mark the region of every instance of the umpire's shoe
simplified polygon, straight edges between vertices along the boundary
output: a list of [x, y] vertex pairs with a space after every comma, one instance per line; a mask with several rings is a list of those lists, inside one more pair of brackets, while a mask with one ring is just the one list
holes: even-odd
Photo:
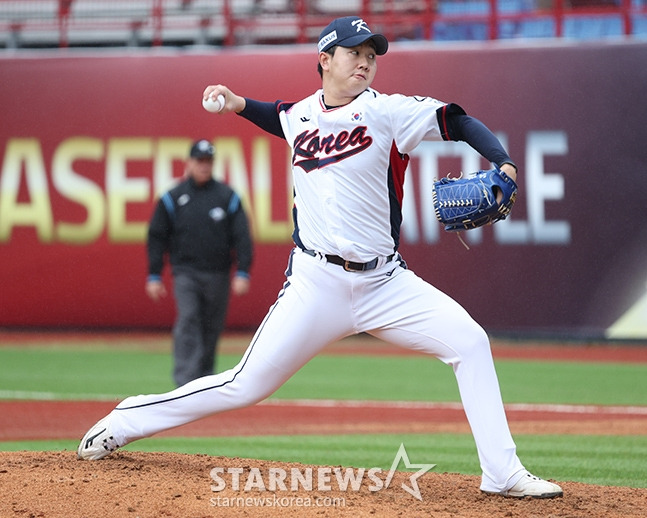
[[527, 497], [536, 498], [554, 498], [563, 496], [563, 491], [561, 487], [551, 482], [542, 479], [533, 475], [526, 470], [520, 480], [510, 488], [501, 492], [494, 492], [484, 491], [485, 493], [499, 495], [512, 498], [523, 498]]
[[110, 425], [110, 414], [97, 422], [84, 436], [77, 450], [77, 455], [78, 459], [89, 460], [98, 460], [108, 455], [123, 445], [118, 443], [111, 432]]

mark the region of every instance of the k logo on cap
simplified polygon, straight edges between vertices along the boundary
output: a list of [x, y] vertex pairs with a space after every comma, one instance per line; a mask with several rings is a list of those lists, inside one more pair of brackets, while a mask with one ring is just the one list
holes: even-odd
[[348, 16], [333, 20], [321, 33], [319, 38], [318, 47], [318, 52], [324, 52], [337, 45], [344, 47], [354, 47], [363, 43], [368, 40], [372, 40], [375, 45], [376, 53], [381, 56], [386, 53], [388, 49], [388, 40], [382, 34], [376, 33], [372, 33], [368, 25], [362, 18], [355, 16]]

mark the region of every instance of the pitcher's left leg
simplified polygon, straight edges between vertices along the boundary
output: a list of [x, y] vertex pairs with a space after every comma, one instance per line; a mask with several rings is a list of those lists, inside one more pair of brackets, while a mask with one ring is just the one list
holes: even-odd
[[474, 437], [483, 474], [481, 490], [499, 492], [512, 486], [524, 474], [524, 468], [516, 454], [516, 447], [508, 426], [487, 334], [458, 303], [408, 270], [397, 270], [390, 275], [394, 277], [372, 295], [373, 316], [366, 315], [366, 329], [376, 329], [370, 333], [386, 341], [414, 350], [433, 355], [452, 367], [456, 377], [463, 406]]

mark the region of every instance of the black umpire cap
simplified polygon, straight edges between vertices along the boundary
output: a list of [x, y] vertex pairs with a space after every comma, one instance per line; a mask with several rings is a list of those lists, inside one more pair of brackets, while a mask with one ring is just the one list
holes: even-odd
[[361, 44], [370, 39], [374, 42], [377, 55], [382, 55], [386, 53], [388, 49], [388, 40], [382, 34], [372, 33], [366, 22], [361, 18], [357, 16], [348, 16], [335, 19], [320, 33], [318, 44], [318, 52], [324, 52], [336, 45], [344, 47], [354, 47]]
[[202, 139], [195, 142], [192, 146], [190, 152], [190, 157], [198, 160], [205, 159], [213, 159], [215, 154], [214, 147], [208, 140]]

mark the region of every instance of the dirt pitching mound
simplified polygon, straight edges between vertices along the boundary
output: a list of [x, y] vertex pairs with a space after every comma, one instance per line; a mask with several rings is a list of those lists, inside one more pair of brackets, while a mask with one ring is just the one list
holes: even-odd
[[[647, 489], [596, 486], [570, 482], [560, 482], [565, 491], [564, 497], [550, 500], [510, 499], [482, 494], [479, 490], [479, 477], [429, 471], [417, 479], [422, 501], [403, 489], [403, 485], [412, 489], [411, 473], [397, 472], [387, 489], [371, 490], [372, 483], [366, 474], [357, 490], [349, 486], [342, 490], [335, 477], [335, 467], [330, 467], [328, 482], [318, 474], [321, 467], [246, 459], [164, 453], [119, 452], [101, 461], [78, 461], [74, 452], [0, 452], [0, 517], [84, 518], [88, 517], [173, 518], [204, 518], [217, 516], [252, 517], [363, 517], [432, 516], [436, 518], [508, 517], [631, 518], [643, 517], [647, 506]], [[289, 475], [272, 490], [269, 486], [278, 468]], [[308, 471], [314, 472], [312, 490], [304, 489]], [[228, 468], [238, 469], [238, 489], [234, 488], [234, 475], [228, 474]], [[290, 482], [300, 478], [291, 475], [293, 469], [302, 477], [293, 490]], [[220, 480], [211, 476], [213, 468], [220, 470]], [[321, 489], [317, 488], [318, 480], [325, 483]], [[223, 485], [219, 492], [212, 489]]]

